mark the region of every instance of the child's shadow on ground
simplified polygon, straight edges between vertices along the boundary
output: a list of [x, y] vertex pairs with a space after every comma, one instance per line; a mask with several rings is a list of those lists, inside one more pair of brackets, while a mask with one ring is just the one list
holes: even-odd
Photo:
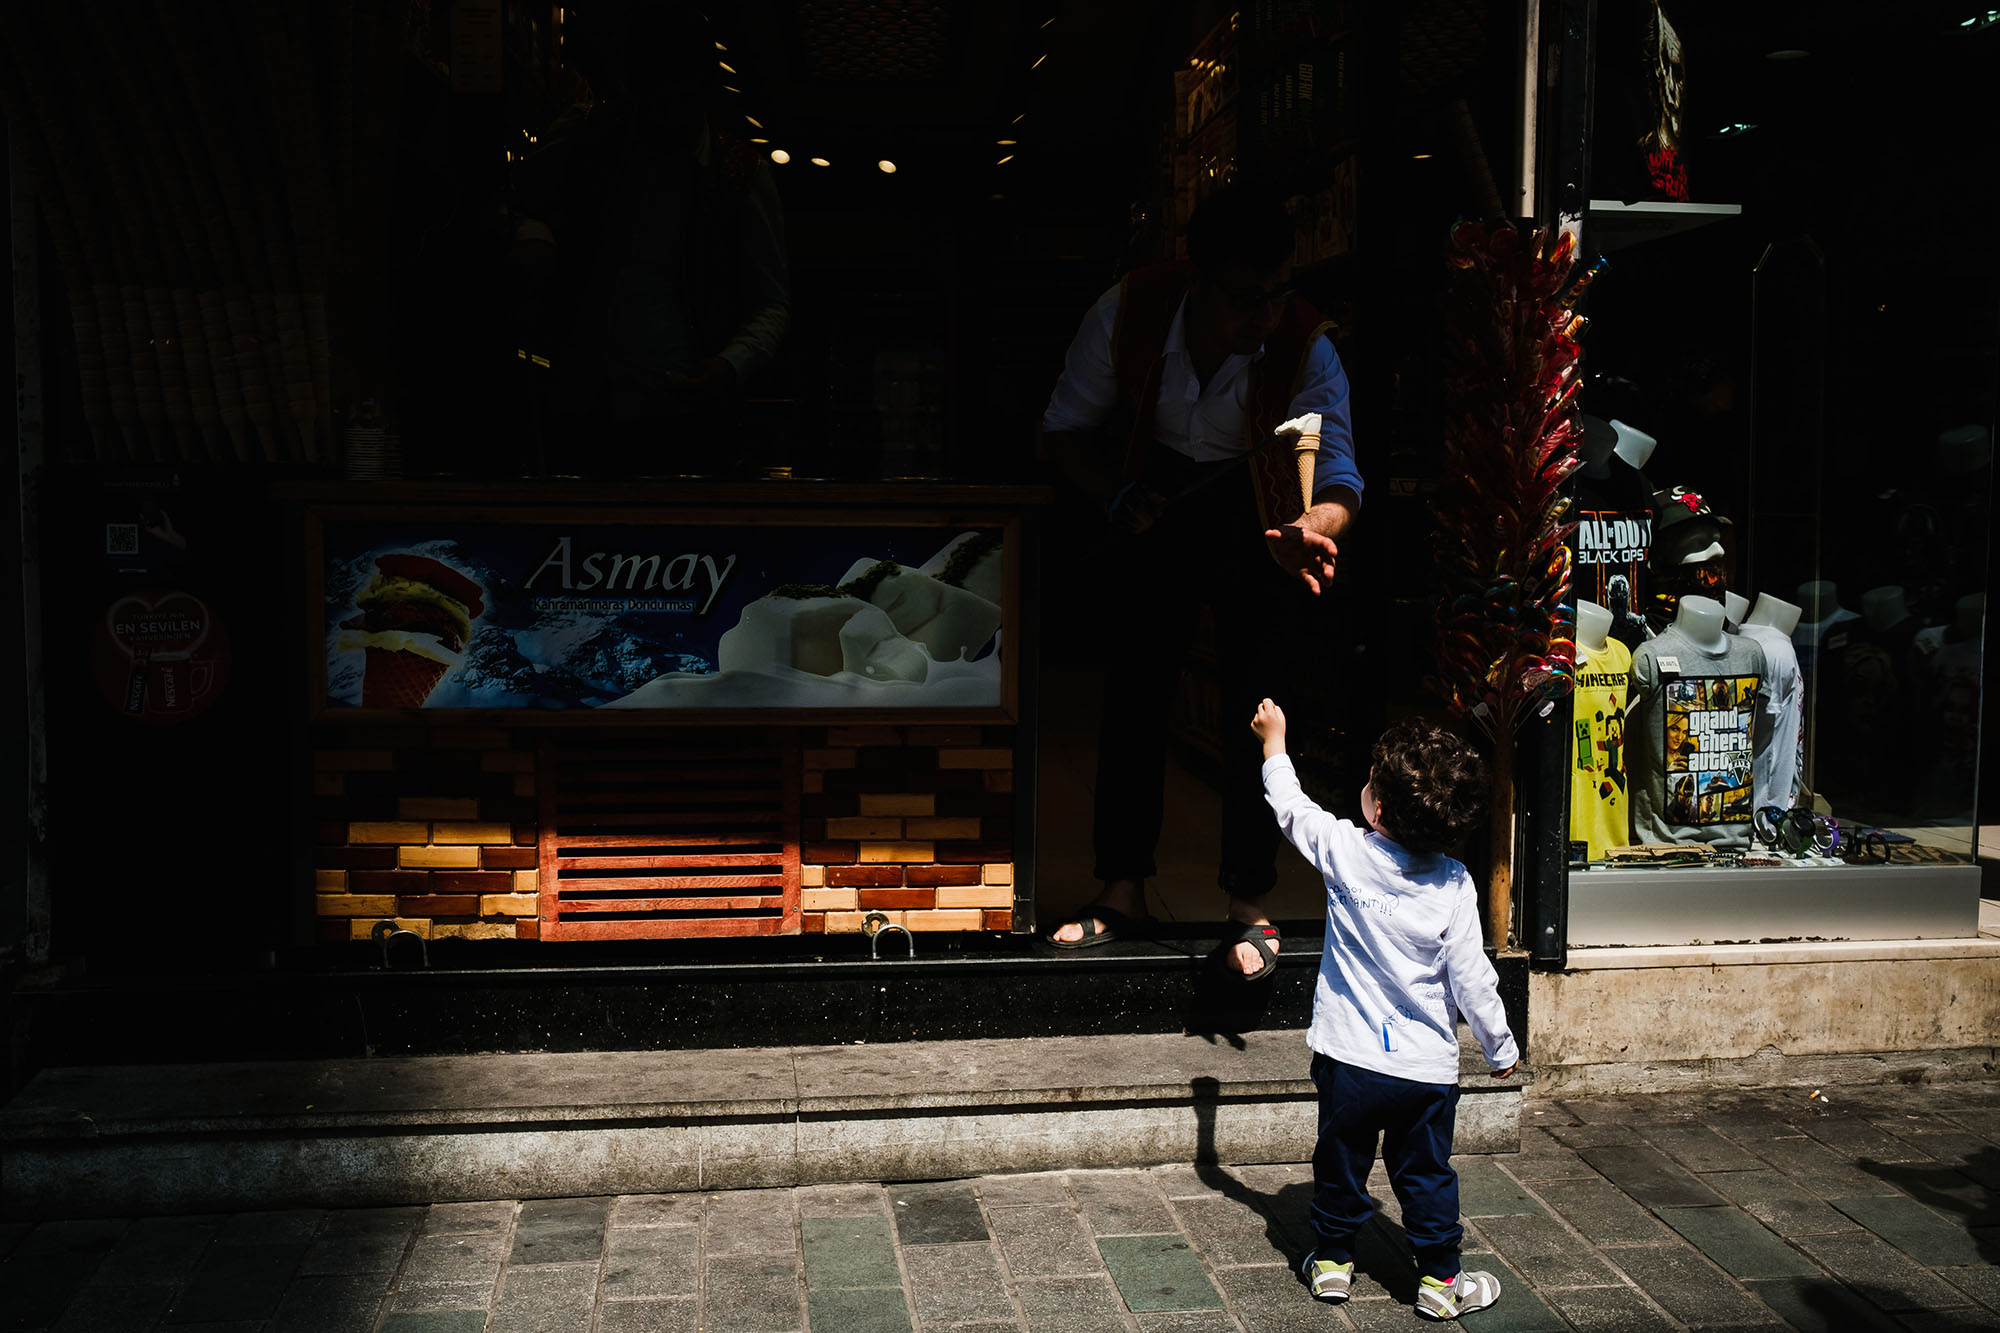
[[[1283, 1258], [1296, 1276], [1300, 1262], [1315, 1244], [1309, 1218], [1313, 1187], [1310, 1181], [1289, 1182], [1272, 1191], [1259, 1190], [1219, 1164], [1215, 1131], [1219, 1086], [1215, 1079], [1201, 1078], [1191, 1080], [1199, 1133], [1194, 1168], [1204, 1185], [1262, 1217], [1273, 1252]], [[1394, 1301], [1409, 1307], [1416, 1301], [1419, 1279], [1408, 1240], [1399, 1225], [1385, 1212], [1383, 1199], [1376, 1198], [1376, 1212], [1357, 1237], [1355, 1299], [1367, 1299], [1370, 1281]]]

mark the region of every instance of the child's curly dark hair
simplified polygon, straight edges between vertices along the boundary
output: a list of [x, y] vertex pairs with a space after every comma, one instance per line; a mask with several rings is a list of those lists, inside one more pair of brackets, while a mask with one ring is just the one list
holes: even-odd
[[1411, 717], [1393, 724], [1376, 740], [1371, 757], [1371, 789], [1381, 808], [1380, 819], [1384, 832], [1409, 851], [1420, 853], [1446, 852], [1457, 847], [1478, 822], [1487, 794], [1487, 769], [1479, 754], [1467, 740], [1434, 721]]

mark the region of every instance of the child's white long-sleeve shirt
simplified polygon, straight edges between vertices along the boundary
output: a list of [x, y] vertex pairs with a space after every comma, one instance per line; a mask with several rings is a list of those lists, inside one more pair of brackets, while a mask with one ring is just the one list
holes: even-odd
[[1326, 930], [1308, 1039], [1311, 1048], [1334, 1059], [1397, 1077], [1432, 1084], [1456, 1084], [1460, 1072], [1455, 1016], [1462, 1013], [1493, 1069], [1514, 1065], [1519, 1054], [1498, 993], [1496, 972], [1485, 954], [1474, 886], [1462, 863], [1440, 854], [1413, 854], [1385, 836], [1328, 813], [1304, 794], [1288, 755], [1277, 755], [1262, 765], [1266, 796], [1286, 837], [1318, 868], [1327, 886]]

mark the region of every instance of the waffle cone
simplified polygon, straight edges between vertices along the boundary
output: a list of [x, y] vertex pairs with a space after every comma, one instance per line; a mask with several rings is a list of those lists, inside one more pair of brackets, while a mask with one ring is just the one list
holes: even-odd
[[1302, 498], [1302, 512], [1312, 507], [1313, 486], [1317, 464], [1317, 453], [1320, 441], [1318, 435], [1302, 435], [1295, 445], [1295, 453], [1299, 484]]
[[366, 661], [363, 683], [362, 706], [369, 708], [413, 708], [422, 706], [448, 668], [444, 663], [413, 653], [371, 647], [366, 649]]

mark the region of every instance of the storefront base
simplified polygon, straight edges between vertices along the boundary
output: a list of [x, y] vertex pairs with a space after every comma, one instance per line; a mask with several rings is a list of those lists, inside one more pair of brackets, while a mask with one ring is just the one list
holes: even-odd
[[[648, 1193], [1187, 1163], [1299, 1162], [1312, 1156], [1315, 1114], [1303, 1032], [1288, 1028], [1228, 1042], [1166, 1034], [726, 1050], [468, 1056], [181, 1066], [70, 1068], [45, 1071], [0, 1115], [0, 1212], [20, 1219], [305, 1206], [383, 1206], [459, 1200]], [[1492, 1082], [1475, 1047], [1463, 1049], [1458, 1149], [1469, 1154], [1519, 1150], [1520, 1086]]]
[[1530, 1055], [1536, 1071], [1535, 1097], [1579, 1096], [1742, 1087], [1797, 1087], [1809, 1090], [1843, 1084], [1989, 1078], [2000, 1070], [2000, 938], [1573, 950], [1565, 972], [1533, 974], [1530, 983]]

